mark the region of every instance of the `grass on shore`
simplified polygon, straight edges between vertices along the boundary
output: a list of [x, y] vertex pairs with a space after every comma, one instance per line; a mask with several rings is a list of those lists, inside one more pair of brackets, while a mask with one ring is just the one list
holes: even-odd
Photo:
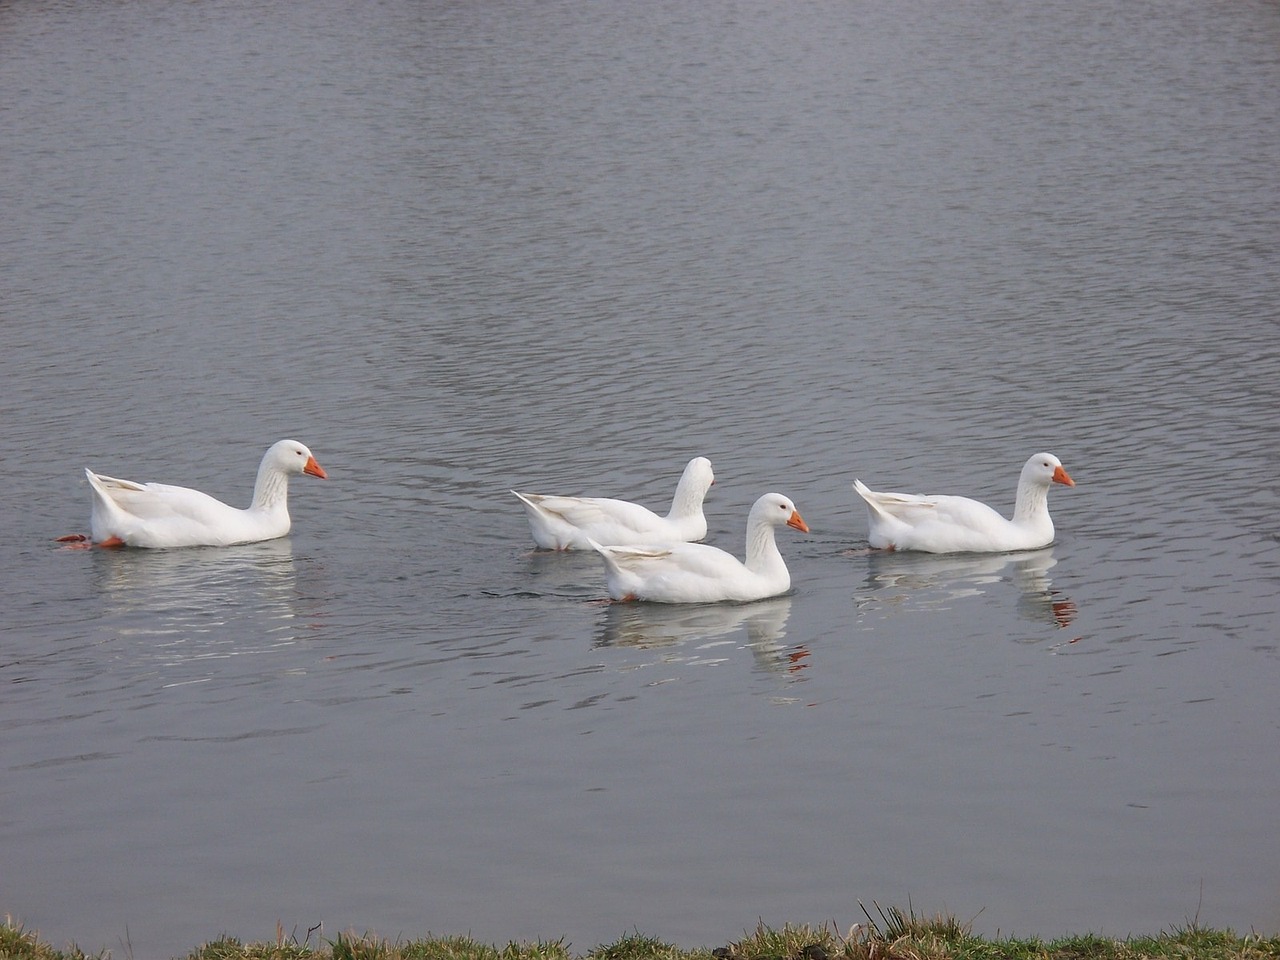
[[[341, 933], [332, 939], [318, 938], [313, 944], [310, 930], [301, 941], [278, 927], [275, 941], [245, 943], [226, 935], [192, 950], [184, 960], [1263, 960], [1280, 960], [1280, 939], [1202, 928], [1195, 922], [1159, 935], [1118, 940], [1093, 934], [1047, 941], [1034, 938], [989, 939], [972, 934], [970, 926], [947, 915], [921, 916], [874, 904], [878, 920], [863, 907], [866, 920], [842, 934], [832, 926], [785, 925], [779, 930], [760, 924], [741, 939], [718, 948], [684, 949], [636, 932], [577, 956], [562, 941], [510, 942], [500, 947], [459, 935], [393, 942], [370, 934]], [[9, 917], [0, 928], [0, 960], [112, 960], [111, 950], [88, 954], [73, 944], [59, 951]], [[124, 957], [132, 960], [132, 952], [125, 944]]]

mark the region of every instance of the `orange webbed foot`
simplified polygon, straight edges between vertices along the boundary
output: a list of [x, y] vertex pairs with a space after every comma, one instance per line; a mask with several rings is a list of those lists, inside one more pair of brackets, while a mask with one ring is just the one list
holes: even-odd
[[75, 534], [55, 538], [54, 542], [61, 543], [65, 545], [62, 549], [89, 549], [97, 547], [102, 548], [119, 548], [127, 546], [126, 541], [114, 535], [96, 543], [92, 541], [90, 536], [79, 534]]

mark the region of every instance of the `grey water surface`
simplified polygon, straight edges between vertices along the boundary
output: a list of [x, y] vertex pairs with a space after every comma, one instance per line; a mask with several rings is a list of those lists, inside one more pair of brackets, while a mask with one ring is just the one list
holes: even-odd
[[[0, 500], [6, 533], [0, 545], [0, 908], [53, 941], [148, 958], [178, 954], [224, 931], [247, 939], [366, 928], [387, 937], [467, 933], [487, 941], [565, 937], [578, 952], [636, 930], [682, 944], [716, 946], [763, 922], [857, 923], [860, 901], [951, 911], [986, 934], [1152, 933], [1187, 921], [1280, 933], [1280, 531], [1276, 457], [1280, 450], [1280, 9], [1272, 2], [747, 3], [90, 2], [0, 3]], [[757, 605], [685, 608], [605, 605], [602, 569], [592, 556], [536, 554], [512, 489], [622, 496], [663, 508], [685, 461], [698, 454], [714, 462], [709, 541], [739, 553], [748, 505], [771, 488], [795, 498], [813, 533], [781, 532], [794, 591]], [[262, 450], [286, 435], [309, 443], [331, 479], [292, 482], [293, 535], [271, 544], [164, 552], [63, 550], [51, 538], [88, 529], [87, 466], [114, 476], [188, 484], [245, 504]], [[998, 557], [871, 555], [852, 479], [883, 489], [972, 494], [1008, 511], [1021, 462], [1041, 449], [1060, 455], [1078, 486], [1050, 493], [1059, 539], [1045, 551]]]

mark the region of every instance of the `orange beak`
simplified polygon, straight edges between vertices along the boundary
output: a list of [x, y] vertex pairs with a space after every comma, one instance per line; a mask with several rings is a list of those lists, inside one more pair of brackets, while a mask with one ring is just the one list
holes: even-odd
[[1062, 466], [1057, 466], [1051, 479], [1055, 482], [1074, 487], [1075, 483]]
[[327, 475], [323, 468], [318, 463], [313, 456], [309, 456], [303, 470], [304, 473], [323, 479], [327, 479]]
[[806, 533], [810, 532], [810, 528], [798, 512], [794, 510], [788, 520], [786, 525]]

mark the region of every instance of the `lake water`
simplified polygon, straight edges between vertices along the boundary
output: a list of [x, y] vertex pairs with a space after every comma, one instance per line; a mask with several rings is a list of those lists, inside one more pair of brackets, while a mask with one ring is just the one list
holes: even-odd
[[[1280, 11], [1275, 4], [1058, 0], [1031, 5], [866, 2], [573, 4], [65, 2], [0, 5], [3, 197], [0, 311], [3, 639], [0, 649], [0, 908], [52, 940], [153, 958], [181, 952], [224, 931], [253, 940], [320, 925], [397, 937], [468, 933], [486, 941], [566, 937], [577, 952], [636, 930], [685, 945], [719, 945], [764, 922], [857, 923], [860, 901], [952, 912], [986, 934], [1151, 933], [1187, 922], [1280, 932], [1280, 508], [1275, 472], [1280, 445]], [[624, 496], [661, 507], [690, 456], [714, 462], [709, 541], [739, 553], [748, 505], [770, 488], [794, 497], [813, 533], [781, 532], [794, 592], [760, 605], [677, 609], [605, 605], [602, 568], [591, 556], [536, 554], [511, 489]], [[115, 476], [183, 483], [245, 503], [262, 450], [286, 435], [309, 444], [331, 479], [293, 481], [291, 537], [258, 546], [161, 552], [61, 550], [51, 538], [88, 529], [87, 466]], [[853, 477], [878, 488], [973, 494], [1009, 511], [1021, 462], [1043, 448], [1060, 455], [1078, 486], [1051, 491], [1058, 542], [1032, 555], [984, 558], [871, 555]]]

